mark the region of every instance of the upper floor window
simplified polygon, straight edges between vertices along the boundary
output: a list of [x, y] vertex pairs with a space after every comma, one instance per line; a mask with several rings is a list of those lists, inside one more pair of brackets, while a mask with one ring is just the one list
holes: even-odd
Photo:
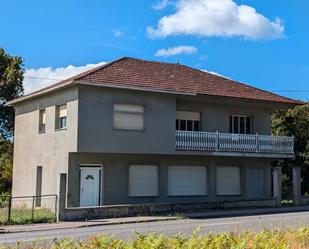
[[114, 104], [113, 109], [113, 126], [115, 129], [134, 130], [143, 130], [144, 128], [144, 106], [140, 105], [130, 104]]
[[176, 114], [176, 130], [191, 131], [199, 131], [200, 129], [200, 114], [199, 112], [185, 111], [177, 111]]
[[241, 134], [251, 134], [252, 132], [252, 118], [251, 116], [237, 115], [233, 115], [231, 116], [230, 117], [230, 133]]
[[39, 132], [41, 133], [45, 132], [46, 124], [46, 109], [41, 109], [39, 112]]
[[56, 129], [65, 129], [67, 126], [67, 106], [65, 105], [61, 105], [56, 107]]

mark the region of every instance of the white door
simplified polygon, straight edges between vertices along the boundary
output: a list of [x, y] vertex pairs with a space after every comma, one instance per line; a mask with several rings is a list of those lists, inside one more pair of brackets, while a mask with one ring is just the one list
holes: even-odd
[[80, 170], [80, 207], [98, 206], [100, 205], [100, 201], [101, 175], [101, 167], [81, 167]]

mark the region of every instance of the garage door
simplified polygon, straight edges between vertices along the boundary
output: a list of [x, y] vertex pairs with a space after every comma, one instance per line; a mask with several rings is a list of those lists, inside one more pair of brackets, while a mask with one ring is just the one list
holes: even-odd
[[132, 197], [150, 197], [157, 196], [158, 194], [158, 167], [155, 165], [130, 165], [129, 168], [129, 196]]
[[262, 168], [248, 168], [247, 171], [247, 197], [253, 199], [260, 199], [265, 197], [265, 188], [264, 173], [264, 169]]
[[188, 196], [207, 195], [207, 167], [203, 166], [168, 166], [168, 196]]
[[238, 167], [217, 167], [216, 174], [216, 181], [217, 195], [240, 195], [240, 168]]

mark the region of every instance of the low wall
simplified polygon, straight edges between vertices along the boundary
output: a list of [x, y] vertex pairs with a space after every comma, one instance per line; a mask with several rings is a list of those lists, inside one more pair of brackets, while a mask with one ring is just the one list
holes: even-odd
[[113, 218], [117, 217], [149, 215], [186, 213], [191, 212], [209, 211], [217, 209], [244, 208], [267, 207], [275, 207], [277, 203], [276, 199], [267, 199], [265, 200], [234, 201], [217, 202], [197, 203], [174, 203], [152, 204], [124, 205], [113, 205], [97, 207], [75, 208], [66, 208], [63, 212], [63, 216], [59, 219], [64, 220], [80, 220], [104, 218]]

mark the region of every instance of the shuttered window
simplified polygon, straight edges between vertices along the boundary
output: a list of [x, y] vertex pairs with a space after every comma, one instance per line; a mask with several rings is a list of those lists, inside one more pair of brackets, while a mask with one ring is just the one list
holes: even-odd
[[144, 128], [144, 106], [140, 105], [124, 104], [114, 104], [113, 109], [113, 126], [115, 129], [134, 130], [143, 130]]
[[61, 105], [56, 107], [56, 129], [65, 129], [67, 126], [67, 106], [65, 105]]
[[176, 130], [191, 131], [199, 131], [200, 129], [200, 114], [199, 112], [185, 111], [177, 111], [176, 114]]
[[168, 196], [190, 196], [207, 195], [207, 167], [201, 166], [168, 166]]
[[45, 133], [46, 125], [46, 109], [42, 109], [41, 111], [40, 109], [39, 116], [39, 132], [43, 133], [44, 131]]
[[240, 168], [238, 167], [217, 167], [216, 172], [216, 191], [217, 195], [240, 195]]
[[130, 165], [129, 168], [129, 196], [132, 197], [151, 197], [158, 196], [158, 167], [155, 165]]

